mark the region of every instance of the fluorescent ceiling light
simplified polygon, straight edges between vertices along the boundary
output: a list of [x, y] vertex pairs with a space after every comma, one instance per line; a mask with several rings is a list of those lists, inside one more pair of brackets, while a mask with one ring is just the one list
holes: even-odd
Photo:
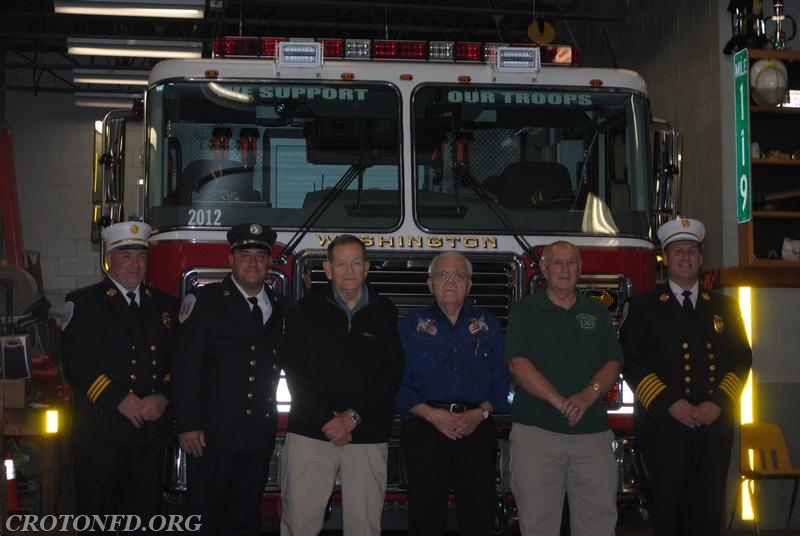
[[205, 0], [147, 0], [143, 1], [131, 0], [54, 0], [54, 12], [64, 14], [101, 15], [141, 17], [180, 18], [193, 19], [200, 19], [204, 18]]
[[68, 54], [73, 55], [107, 56], [126, 57], [167, 58], [202, 58], [202, 43], [195, 41], [141, 40], [133, 39], [91, 38], [77, 38], [67, 38]]
[[132, 109], [135, 101], [142, 98], [142, 93], [121, 93], [99, 92], [75, 92], [75, 105], [79, 107], [105, 108], [108, 109]]
[[77, 68], [72, 71], [74, 83], [79, 84], [129, 85], [137, 85], [146, 86], [148, 82], [148, 71], [123, 70], [103, 69], [79, 69]]

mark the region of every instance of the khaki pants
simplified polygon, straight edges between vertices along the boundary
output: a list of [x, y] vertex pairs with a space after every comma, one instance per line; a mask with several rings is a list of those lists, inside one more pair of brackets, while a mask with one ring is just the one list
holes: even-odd
[[332, 492], [337, 473], [341, 475], [343, 519], [343, 532], [345, 536], [376, 536], [380, 534], [381, 516], [386, 488], [387, 476], [388, 443], [368, 444], [349, 444], [338, 448], [331, 443], [290, 433], [286, 435], [281, 463], [281, 495], [283, 506], [280, 536], [313, 536], [319, 533], [323, 527], [325, 508]]
[[568, 494], [571, 536], [614, 536], [617, 517], [616, 498], [618, 483], [616, 461], [612, 449], [613, 432], [609, 431], [592, 434], [559, 434], [536, 427], [514, 423], [510, 435], [511, 457], [511, 488], [518, 507], [521, 535], [526, 536], [558, 536], [562, 517], [564, 492]]

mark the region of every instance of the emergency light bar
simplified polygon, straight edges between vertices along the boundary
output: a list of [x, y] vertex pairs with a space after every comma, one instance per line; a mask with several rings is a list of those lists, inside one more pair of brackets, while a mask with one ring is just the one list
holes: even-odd
[[512, 72], [539, 71], [541, 67], [541, 61], [538, 47], [498, 47], [495, 52], [493, 66], [495, 70], [505, 72]]
[[280, 42], [277, 46], [277, 51], [276, 64], [282, 66], [320, 67], [323, 62], [322, 44], [318, 42]]
[[[490, 64], [499, 71], [537, 70], [542, 65], [577, 65], [579, 57], [578, 48], [568, 45], [552, 45], [538, 46], [529, 44], [511, 45], [504, 43], [399, 40], [344, 39], [328, 38], [295, 40], [284, 37], [246, 37], [233, 36], [214, 39], [212, 49], [212, 58], [260, 58], [275, 59], [282, 65], [296, 65], [319, 66], [326, 59], [365, 60], [391, 60]], [[299, 45], [285, 50], [292, 52], [287, 56], [281, 58], [279, 48], [284, 44]], [[316, 43], [320, 48], [320, 57], [308, 47]]]

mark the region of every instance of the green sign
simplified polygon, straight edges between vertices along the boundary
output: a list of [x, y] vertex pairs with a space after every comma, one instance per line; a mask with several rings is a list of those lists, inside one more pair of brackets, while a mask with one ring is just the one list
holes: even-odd
[[744, 223], [750, 221], [752, 215], [751, 200], [750, 140], [749, 119], [749, 100], [748, 51], [744, 49], [736, 53], [733, 60], [734, 74], [734, 91], [736, 154], [736, 173], [737, 219], [738, 223]]

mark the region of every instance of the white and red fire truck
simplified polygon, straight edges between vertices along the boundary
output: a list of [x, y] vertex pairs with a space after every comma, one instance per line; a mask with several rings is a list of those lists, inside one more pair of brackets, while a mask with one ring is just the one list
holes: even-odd
[[[228, 272], [226, 230], [233, 224], [253, 221], [268, 224], [279, 232], [269, 284], [293, 301], [326, 282], [321, 266], [326, 245], [339, 233], [354, 233], [366, 243], [372, 266], [368, 280], [405, 312], [431, 300], [425, 284], [428, 261], [440, 251], [455, 249], [467, 255], [475, 265], [471, 298], [506, 322], [511, 304], [542, 286], [538, 262], [542, 246], [560, 237], [579, 245], [584, 260], [580, 288], [606, 305], [616, 321], [621, 319], [626, 298], [654, 286], [656, 267], [653, 229], [662, 218], [674, 216], [680, 194], [680, 137], [667, 126], [652, 120], [643, 79], [632, 71], [578, 67], [575, 47], [411, 41], [321, 39], [317, 41], [237, 37], [215, 40], [212, 59], [163, 61], [152, 69], [143, 102], [143, 176], [135, 202], [124, 204], [124, 122], [137, 112], [110, 112], [104, 122], [95, 183], [95, 227], [124, 219], [122, 214], [133, 213], [153, 226], [148, 283], [180, 298], [191, 287], [220, 279]], [[392, 443], [385, 519], [402, 518], [404, 483], [402, 463]], [[507, 486], [507, 441], [501, 440], [498, 452], [498, 533], [513, 521], [513, 504]], [[277, 511], [279, 440], [263, 505], [265, 517]], [[636, 483], [620, 440], [620, 495]], [[625, 436], [630, 414], [611, 414], [612, 426]], [[185, 481], [178, 453], [172, 491], [178, 493]]]

